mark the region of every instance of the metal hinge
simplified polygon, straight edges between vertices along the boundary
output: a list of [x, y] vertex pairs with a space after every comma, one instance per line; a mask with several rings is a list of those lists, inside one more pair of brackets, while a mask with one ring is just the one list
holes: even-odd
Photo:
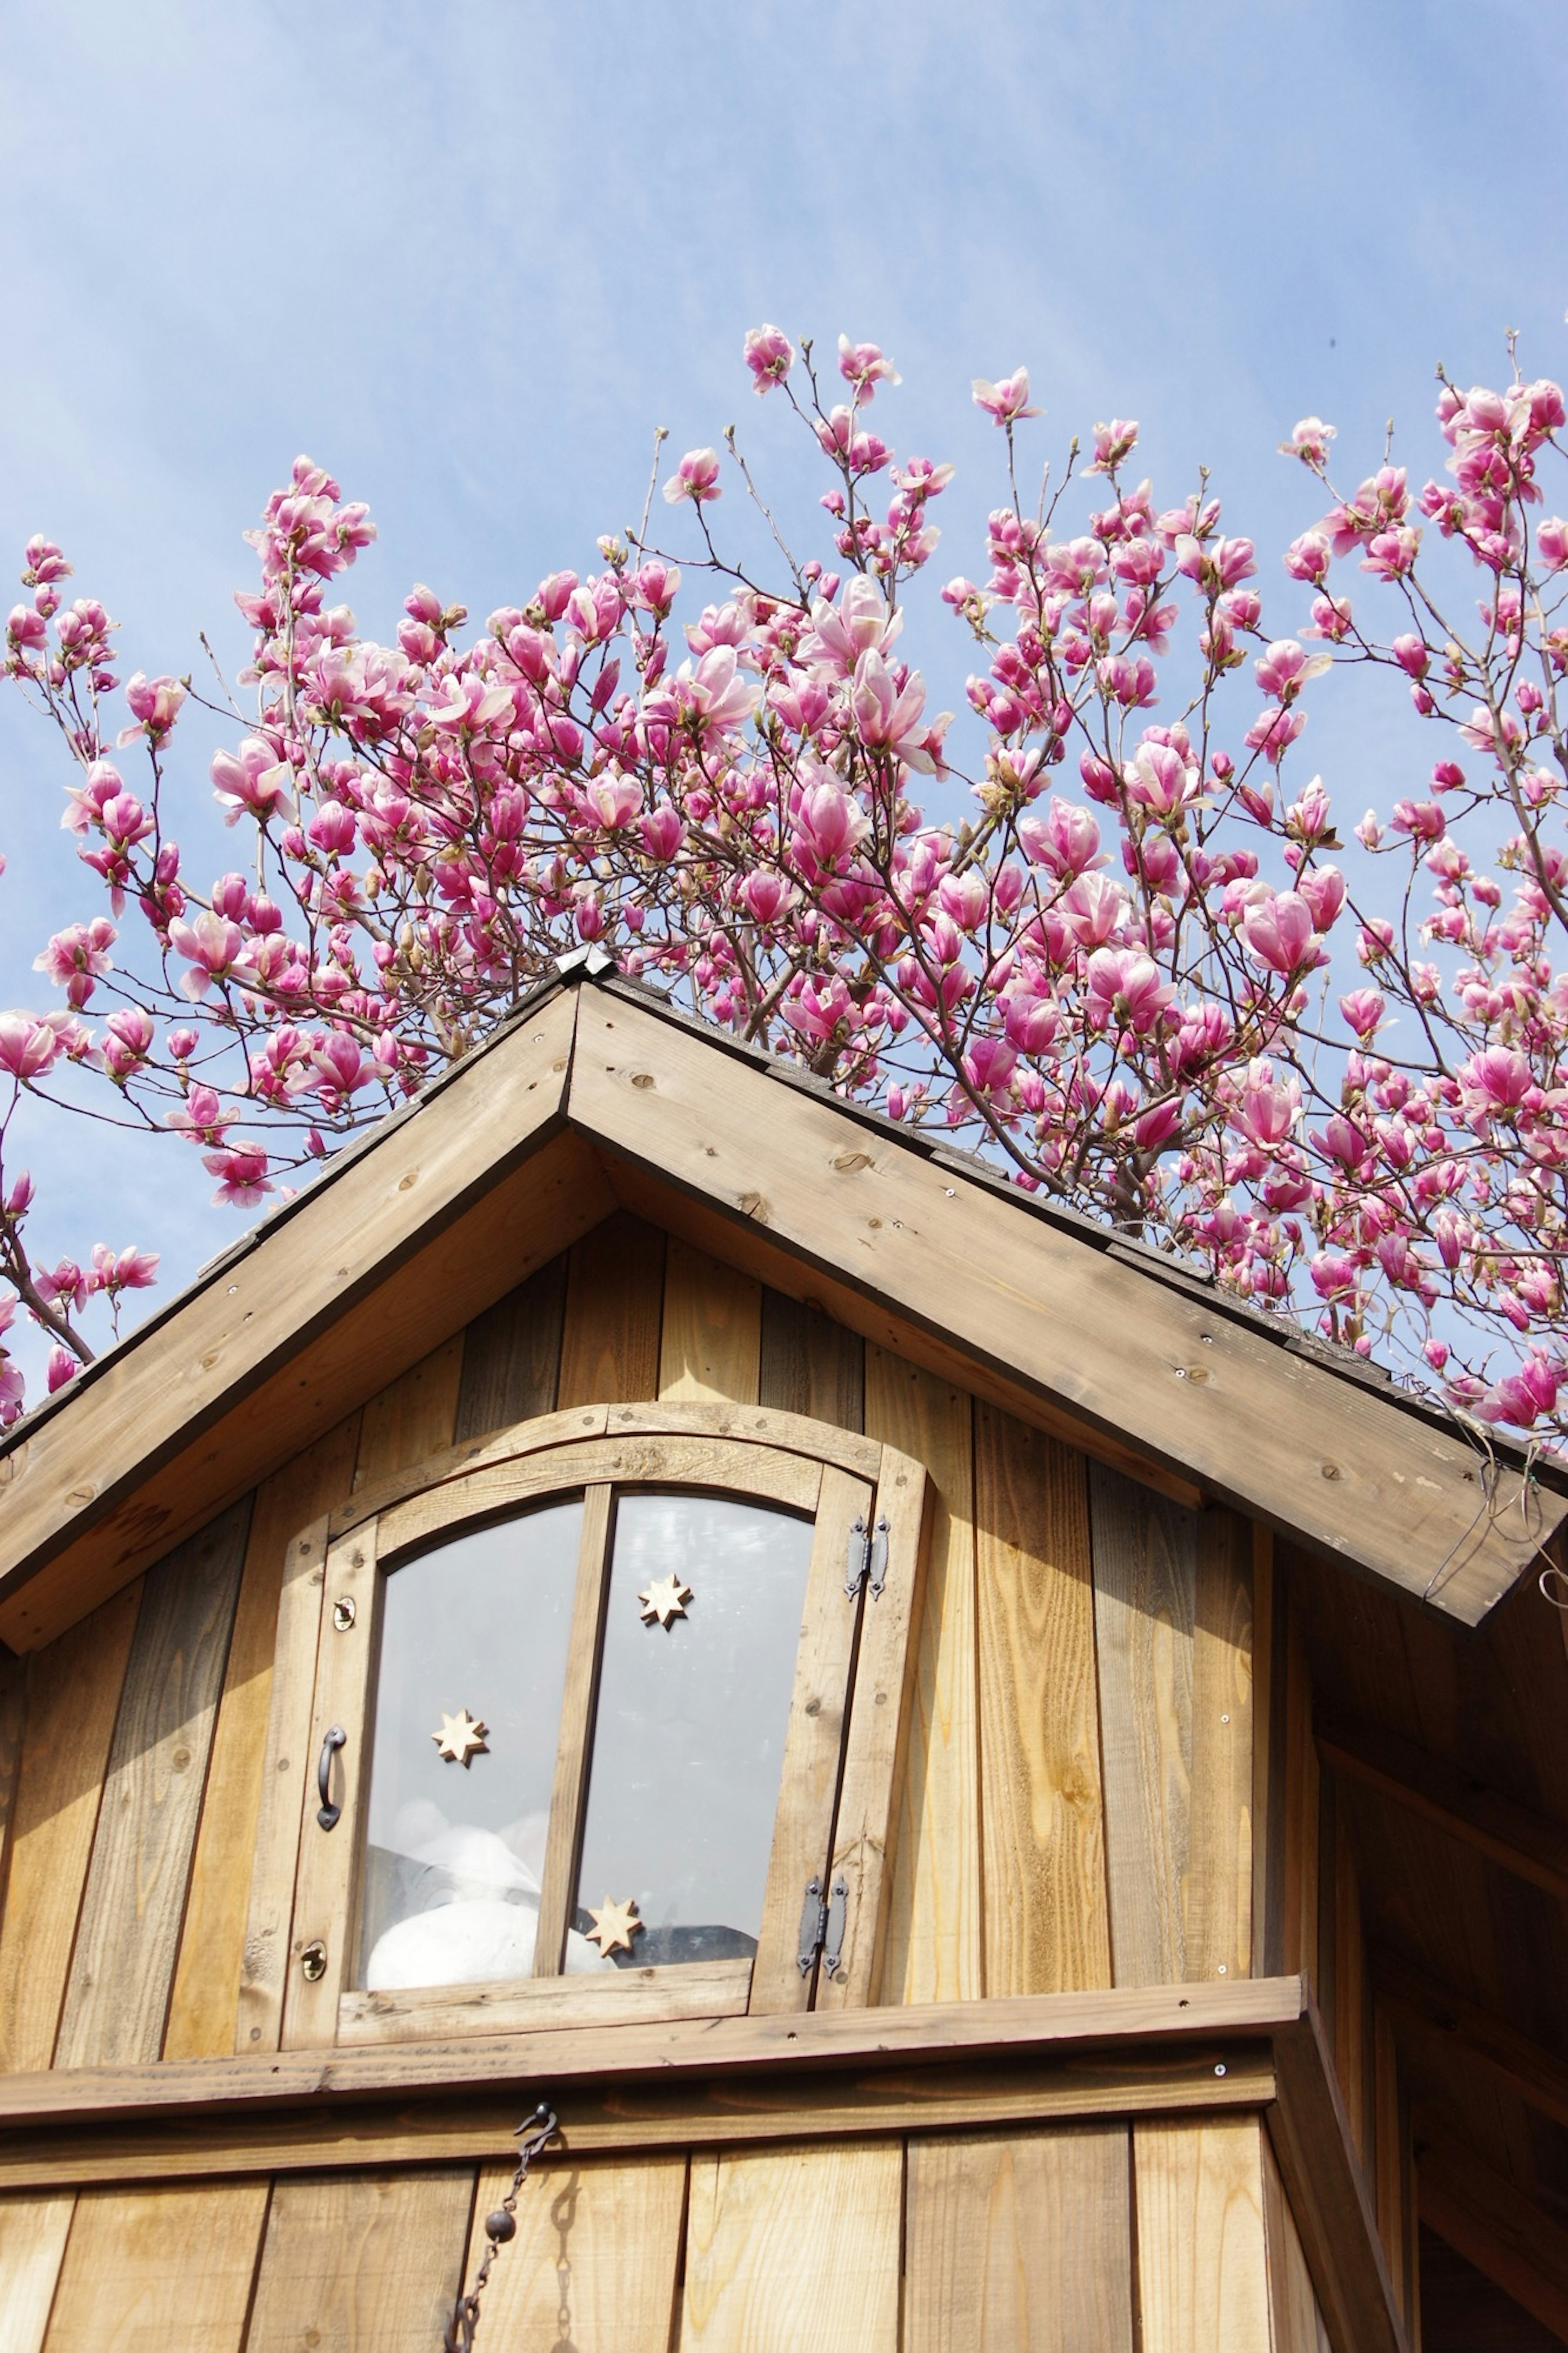
[[840, 1972], [847, 1922], [848, 1883], [842, 1872], [834, 1878], [828, 1896], [824, 1899], [821, 1876], [814, 1873], [805, 1891], [801, 1919], [798, 1966], [802, 1977], [808, 1976], [820, 1950], [826, 1977], [835, 1979]]
[[864, 1516], [858, 1516], [851, 1525], [847, 1540], [845, 1591], [847, 1598], [855, 1599], [869, 1575], [869, 1590], [873, 1599], [879, 1599], [885, 1588], [888, 1568], [889, 1524], [885, 1515], [878, 1519], [874, 1530], [868, 1532]]

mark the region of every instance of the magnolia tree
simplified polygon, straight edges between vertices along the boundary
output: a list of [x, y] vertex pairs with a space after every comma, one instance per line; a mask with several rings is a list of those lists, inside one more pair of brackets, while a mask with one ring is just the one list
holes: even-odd
[[[51, 1335], [51, 1387], [89, 1358], [84, 1314], [153, 1280], [150, 1257], [101, 1243], [51, 1266], [27, 1246], [34, 1192], [10, 1138], [24, 1097], [165, 1130], [202, 1155], [221, 1201], [249, 1208], [477, 1042], [563, 950], [591, 941], [729, 1030], [799, 1060], [842, 1092], [980, 1149], [1030, 1188], [1203, 1265], [1225, 1289], [1437, 1386], [1464, 1414], [1555, 1439], [1564, 1431], [1568, 839], [1563, 827], [1566, 522], [1542, 514], [1542, 468], [1563, 455], [1563, 397], [1549, 382], [1439, 393], [1445, 469], [1416, 491], [1392, 463], [1348, 491], [1332, 483], [1331, 427], [1309, 417], [1284, 446], [1310, 484], [1267, 620], [1253, 542], [1227, 533], [1207, 487], [1165, 509], [1135, 467], [1136, 426], [1113, 420], [1025, 495], [1028, 375], [973, 386], [1002, 438], [983, 562], [940, 592], [973, 659], [963, 724], [931, 710], [905, 623], [908, 584], [933, 560], [949, 465], [894, 455], [878, 430], [897, 373], [878, 347], [840, 341], [836, 383], [770, 325], [744, 343], [754, 391], [789, 404], [826, 471], [820, 553], [794, 552], [736, 447], [689, 452], [662, 484], [675, 550], [650, 525], [599, 540], [597, 570], [555, 573], [475, 630], [464, 608], [416, 586], [391, 647], [366, 640], [333, 586], [374, 535], [367, 512], [303, 459], [251, 534], [260, 578], [237, 600], [256, 638], [240, 702], [217, 681], [117, 676], [109, 615], [68, 592], [61, 551], [35, 538], [8, 627], [7, 676], [60, 738], [86, 896], [37, 960], [58, 1002], [0, 1016], [0, 1269], [18, 1306]], [[1298, 772], [1309, 699], [1340, 664], [1371, 665], [1426, 723], [1432, 755], [1403, 797], [1341, 834], [1324, 781]], [[199, 764], [234, 829], [233, 868], [212, 881], [192, 871], [176, 838]], [[755, 501], [770, 577], [717, 534], [714, 506], [726, 490]], [[0, 1354], [0, 1412], [21, 1410], [21, 1377]]]

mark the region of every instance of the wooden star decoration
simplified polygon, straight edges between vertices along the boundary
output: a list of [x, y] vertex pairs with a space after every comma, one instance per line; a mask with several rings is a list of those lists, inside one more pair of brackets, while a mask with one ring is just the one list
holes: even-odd
[[488, 1726], [481, 1721], [474, 1719], [465, 1707], [454, 1715], [443, 1714], [440, 1728], [431, 1735], [444, 1760], [458, 1762], [467, 1769], [474, 1754], [488, 1753]]
[[631, 1952], [633, 1937], [643, 1931], [645, 1925], [637, 1915], [636, 1897], [617, 1901], [606, 1895], [601, 1907], [588, 1910], [593, 1926], [587, 1933], [588, 1940], [596, 1943], [602, 1955], [607, 1956], [619, 1948]]
[[652, 1623], [655, 1620], [667, 1630], [675, 1618], [687, 1616], [685, 1603], [692, 1598], [692, 1589], [682, 1581], [678, 1573], [671, 1573], [668, 1577], [650, 1582], [650, 1586], [640, 1592], [638, 1598], [642, 1605], [641, 1615], [644, 1620]]

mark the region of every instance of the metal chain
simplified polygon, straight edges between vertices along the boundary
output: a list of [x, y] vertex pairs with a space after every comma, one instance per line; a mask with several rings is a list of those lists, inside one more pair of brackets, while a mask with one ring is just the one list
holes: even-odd
[[480, 2300], [500, 2247], [516, 2236], [515, 2205], [532, 2162], [556, 2133], [559, 2125], [556, 2112], [543, 2101], [516, 2131], [520, 2137], [519, 2159], [510, 2190], [500, 2206], [486, 2218], [487, 2248], [471, 2288], [465, 2294], [460, 2290], [444, 2337], [442, 2353], [471, 2353], [480, 2315]]

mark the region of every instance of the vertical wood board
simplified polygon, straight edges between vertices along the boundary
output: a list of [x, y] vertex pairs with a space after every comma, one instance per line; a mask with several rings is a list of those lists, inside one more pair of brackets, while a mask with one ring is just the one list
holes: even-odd
[[584, 1404], [637, 1402], [652, 1399], [658, 1391], [665, 1248], [665, 1235], [637, 1219], [620, 1212], [609, 1218], [573, 1246], [570, 1255], [558, 1400], [561, 1409]]
[[1328, 2353], [1327, 2331], [1318, 2307], [1302, 2245], [1271, 2147], [1265, 2134], [1263, 2145], [1264, 2214], [1274, 2353]]
[[251, 1878], [263, 1798], [268, 1731], [282, 1594], [290, 1544], [313, 1519], [342, 1500], [351, 1491], [358, 1419], [352, 1416], [258, 1490], [191, 1875], [163, 2057], [173, 2059], [227, 2056], [235, 2047]]
[[1130, 2137], [1125, 2126], [1087, 2126], [1007, 2136], [912, 2137], [908, 2152], [903, 2353], [976, 2353], [976, 2348], [1005, 2348], [1005, 2353], [1133, 2353]]
[[1109, 1987], [1110, 1961], [1086, 1466], [1082, 1456], [983, 1403], [975, 1409], [975, 1497], [981, 1702], [985, 1989], [991, 1997]]
[[1142, 2321], [1141, 2353], [1264, 2353], [1270, 2344], [1268, 2274], [1264, 2231], [1261, 2126], [1254, 2116], [1237, 2119], [1216, 2118], [1199, 2124], [1177, 2118], [1139, 2123], [1133, 2128], [1138, 2270]]
[[156, 2060], [161, 2050], [215, 1724], [239, 1594], [251, 1507], [247, 1496], [148, 1571], [121, 1694], [57, 2048], [56, 2063], [64, 2066], [139, 2063]]
[[437, 2353], [458, 2289], [472, 2212], [475, 2175], [472, 2169], [425, 2168], [386, 2172], [292, 2177], [277, 2182], [271, 2200], [245, 2353]]
[[663, 1400], [721, 1400], [751, 1405], [759, 1402], [761, 1300], [760, 1282], [688, 1243], [672, 1237], [667, 1242], [658, 1392]]
[[1196, 1597], [1196, 1516], [1097, 1463], [1089, 1464], [1089, 1483], [1112, 1957], [1117, 1986], [1179, 1982], [1186, 1977], [1183, 1894], [1191, 1858], [1193, 1647]]
[[883, 2141], [721, 2156], [698, 2151], [691, 2163], [679, 2353], [898, 2353], [903, 2151], [898, 2143]]
[[826, 1314], [766, 1286], [762, 1293], [759, 1404], [800, 1414], [858, 1432], [865, 1429], [865, 1341]]
[[355, 1489], [371, 1487], [451, 1445], [462, 1370], [464, 1335], [458, 1332], [366, 1402], [362, 1410], [353, 1482]]
[[461, 1375], [453, 1432], [457, 1443], [552, 1411], [557, 1400], [568, 1260], [563, 1252], [470, 1323], [464, 1335]]
[[9, 2195], [0, 2197], [0, 2353], [42, 2353], [75, 2204], [73, 2193], [51, 2196]]
[[881, 2000], [890, 2002], [979, 1999], [984, 1989], [979, 1806], [979, 1728], [972, 1400], [966, 1392], [878, 1347], [865, 1352], [865, 1433], [923, 1462], [934, 1491], [902, 1789], [899, 1799], [896, 1850]]
[[0, 1920], [0, 2062], [6, 2073], [47, 2069], [52, 2060], [113, 1730], [142, 1590], [138, 1579], [30, 1660], [28, 1716], [18, 1782], [5, 1909]]
[[1211, 1508], [1197, 1515], [1192, 1705], [1192, 1810], [1183, 1906], [1184, 1973], [1188, 1980], [1247, 1977], [1251, 1971], [1253, 1895], [1253, 1638], [1250, 1548], [1246, 1524], [1226, 1511]]
[[48, 2353], [240, 2353], [268, 2194], [265, 2179], [178, 2189], [145, 2185], [125, 2191], [86, 2190], [79, 2195], [45, 2346]]
[[[526, 2182], [516, 2209], [517, 2238], [503, 2247], [482, 2295], [479, 2348], [574, 2348], [578, 2353], [669, 2353], [684, 2212], [687, 2167], [685, 2154], [582, 2163], [551, 2151]], [[480, 2170], [464, 2282], [471, 2286], [485, 2252], [484, 2221], [510, 2189], [513, 2167], [510, 2161]]]

